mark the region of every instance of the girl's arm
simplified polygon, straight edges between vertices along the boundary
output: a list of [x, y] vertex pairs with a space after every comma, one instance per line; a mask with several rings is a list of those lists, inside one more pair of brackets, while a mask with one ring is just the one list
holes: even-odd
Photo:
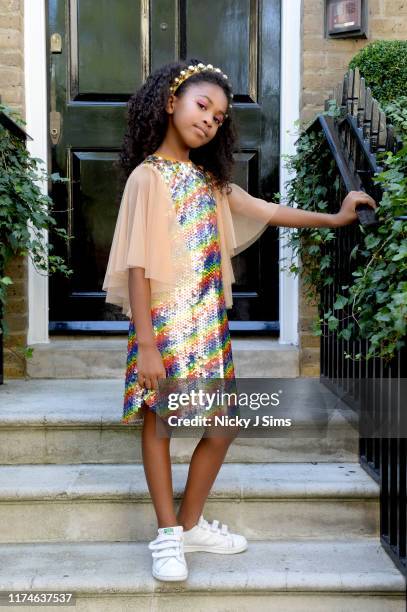
[[350, 224], [358, 219], [355, 209], [358, 204], [369, 204], [374, 210], [377, 206], [374, 199], [364, 192], [360, 191], [352, 191], [347, 194], [343, 201], [339, 212], [333, 214], [308, 211], [302, 209], [281, 205], [278, 210], [274, 212], [272, 219], [270, 221], [270, 225], [301, 228], [302, 227], [329, 227], [334, 228]]
[[272, 225], [290, 227], [337, 227], [349, 224], [358, 219], [355, 208], [359, 204], [367, 204], [373, 208], [378, 207], [372, 197], [361, 191], [351, 191], [343, 200], [340, 211], [334, 214], [315, 212], [278, 204], [254, 197], [236, 184], [230, 183], [231, 191], [227, 196], [232, 212], [257, 220], [262, 223]]
[[138, 348], [137, 364], [139, 384], [149, 389], [154, 389], [158, 390], [158, 378], [166, 378], [166, 373], [162, 358], [156, 344], [151, 317], [151, 291], [149, 279], [144, 277], [144, 268], [140, 267], [131, 267], [129, 270], [129, 299], [133, 322], [136, 329], [136, 333]]

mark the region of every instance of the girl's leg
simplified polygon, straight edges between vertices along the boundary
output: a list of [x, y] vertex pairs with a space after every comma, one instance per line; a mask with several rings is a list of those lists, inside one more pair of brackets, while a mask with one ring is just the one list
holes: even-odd
[[202, 437], [195, 449], [191, 459], [186, 486], [184, 492], [183, 498], [177, 514], [178, 518], [178, 524], [183, 526], [185, 531], [191, 529], [198, 521], [201, 514], [208, 495], [226, 455], [227, 451], [237, 432], [224, 437], [213, 436], [211, 437]]
[[142, 434], [142, 453], [144, 470], [149, 490], [153, 503], [157, 517], [158, 527], [174, 526], [178, 525], [177, 518], [174, 507], [171, 466], [170, 453], [170, 437], [158, 437], [156, 434], [156, 414], [149, 409], [147, 405], [143, 402], [142, 409], [144, 409], [144, 420]]

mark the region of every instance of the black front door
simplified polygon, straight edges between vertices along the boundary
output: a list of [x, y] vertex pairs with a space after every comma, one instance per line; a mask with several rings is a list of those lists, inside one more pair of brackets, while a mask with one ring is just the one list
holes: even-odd
[[[234, 89], [234, 107], [239, 125], [241, 152], [237, 153], [234, 181], [254, 195], [271, 201], [279, 188], [280, 0], [226, 0], [222, 2], [194, 0], [49, 0], [49, 79], [51, 170], [69, 178], [68, 183], [54, 183], [51, 194], [56, 204], [58, 222], [72, 236], [68, 247], [53, 241], [56, 253], [63, 254], [74, 273], [69, 279], [56, 274], [50, 277], [50, 331], [127, 331], [129, 320], [114, 306], [104, 302], [105, 293], [101, 290], [118, 209], [116, 193], [117, 179], [113, 165], [124, 134], [126, 102], [150, 72], [166, 62], [193, 57], [220, 67], [228, 74]], [[233, 289], [234, 307], [228, 311], [231, 329], [278, 330], [278, 231], [270, 226], [255, 244], [232, 260], [236, 279]]]

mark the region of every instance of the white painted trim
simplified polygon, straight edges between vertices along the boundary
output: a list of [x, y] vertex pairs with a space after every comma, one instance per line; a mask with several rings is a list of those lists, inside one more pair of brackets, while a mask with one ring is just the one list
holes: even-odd
[[[47, 80], [46, 57], [46, 19], [45, 0], [24, 0], [24, 46], [26, 130], [34, 141], [28, 141], [27, 146], [31, 155], [41, 159], [45, 162], [41, 169], [48, 172], [47, 123]], [[48, 290], [48, 277], [44, 272], [38, 273], [29, 258], [28, 275], [28, 295], [29, 315], [27, 344], [50, 342], [48, 330], [49, 325], [48, 310], [49, 305]], [[38, 183], [41, 190], [45, 195], [48, 191], [47, 180]], [[48, 233], [44, 230], [43, 237], [45, 244], [48, 239]]]
[[[45, 0], [24, 0], [25, 86], [27, 131], [35, 140], [28, 145], [31, 153], [47, 162], [47, 120], [46, 19]], [[280, 155], [294, 152], [294, 136], [286, 131], [293, 132], [293, 124], [300, 116], [300, 86], [301, 20], [302, 0], [282, 0], [281, 15], [281, 85], [280, 108]], [[30, 262], [28, 279], [29, 319], [28, 343], [49, 343], [48, 322], [48, 278], [38, 274]], [[280, 293], [279, 297], [280, 319], [280, 334], [279, 343], [284, 344], [298, 344], [298, 278], [286, 272], [280, 272]], [[280, 157], [280, 192], [284, 201], [285, 195], [284, 183], [288, 180], [288, 174]], [[284, 237], [280, 234], [280, 259], [291, 256]], [[41, 187], [45, 194], [48, 188], [45, 181]], [[47, 239], [46, 232], [43, 239]]]
[[[280, 103], [280, 193], [284, 202], [286, 195], [286, 190], [284, 186], [290, 176], [284, 165], [284, 161], [281, 156], [285, 154], [291, 154], [295, 152], [294, 122], [300, 118], [301, 50], [301, 22], [302, 0], [282, 0], [281, 5], [281, 82]], [[298, 277], [284, 271], [280, 271], [280, 286], [279, 297], [280, 319], [280, 334], [279, 343], [284, 344], [298, 344]], [[280, 230], [279, 253], [281, 265], [285, 267], [291, 262], [292, 250], [287, 244], [287, 228]], [[292, 260], [297, 263], [297, 257]]]

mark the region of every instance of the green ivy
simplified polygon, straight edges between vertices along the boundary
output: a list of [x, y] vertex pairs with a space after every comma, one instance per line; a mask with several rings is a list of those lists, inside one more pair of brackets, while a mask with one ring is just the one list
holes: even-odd
[[407, 135], [407, 95], [401, 96], [397, 99], [384, 105], [384, 111], [386, 115], [388, 121], [393, 125], [395, 134], [401, 137], [401, 139], [406, 139]]
[[[297, 154], [293, 156], [285, 156], [286, 166], [295, 177], [288, 183], [287, 204], [293, 206], [295, 202], [300, 209], [328, 213], [328, 190], [325, 180], [326, 178], [335, 189], [339, 189], [339, 179], [337, 175], [336, 167], [324, 140], [319, 132], [303, 132], [297, 143]], [[298, 275], [301, 269], [304, 288], [310, 302], [315, 301], [325, 286], [333, 282], [333, 278], [326, 273], [331, 264], [331, 257], [323, 253], [324, 247], [335, 238], [335, 232], [330, 228], [300, 228], [287, 232], [288, 238], [294, 256], [298, 255], [300, 259], [300, 266], [294, 263], [289, 266], [290, 271]]]
[[[31, 157], [25, 146], [25, 142], [0, 124], [0, 302], [4, 318], [8, 287], [14, 283], [10, 276], [4, 276], [6, 267], [10, 260], [17, 256], [29, 256], [39, 274], [48, 275], [58, 271], [62, 272], [66, 277], [74, 272], [66, 266], [62, 257], [51, 254], [54, 245], [48, 243], [44, 244], [42, 234], [44, 230], [52, 231], [65, 241], [69, 240], [65, 230], [56, 226], [56, 221], [52, 213], [54, 202], [49, 196], [42, 193], [38, 185], [39, 181], [50, 180], [55, 182], [68, 181], [57, 174], [48, 175], [41, 168], [43, 161], [38, 158]], [[24, 128], [25, 122], [19, 114], [4, 104], [0, 104], [0, 111], [8, 115], [17, 125]], [[0, 333], [7, 335], [9, 331], [6, 321], [3, 317], [0, 321]], [[23, 356], [31, 356], [32, 351], [24, 347]]]
[[[319, 315], [313, 326], [314, 335], [322, 335], [324, 324], [329, 332], [336, 331], [339, 339], [368, 339], [368, 348], [364, 358], [381, 357], [386, 361], [391, 360], [398, 349], [404, 346], [407, 327], [407, 223], [394, 217], [407, 214], [407, 144], [396, 153], [387, 152], [380, 155], [378, 160], [383, 169], [374, 179], [383, 191], [383, 197], [375, 213], [380, 223], [375, 230], [369, 230], [359, 225], [360, 238], [349, 256], [355, 260], [354, 281], [350, 286], [342, 286], [340, 294], [336, 294], [333, 309], [325, 310], [321, 298], [321, 292], [335, 281], [330, 273], [333, 263], [329, 254], [329, 243], [335, 239], [336, 231], [329, 228], [300, 228], [289, 232], [288, 241], [295, 254], [299, 254], [300, 266], [293, 264], [288, 268], [295, 273], [301, 272], [308, 301], [318, 306]], [[328, 213], [328, 202], [339, 198], [340, 180], [335, 164], [321, 132], [309, 133], [301, 130], [295, 155], [286, 157], [286, 165], [294, 174], [294, 178], [288, 181], [287, 203], [304, 209]], [[386, 109], [397, 127], [398, 133], [406, 137], [403, 101], [395, 102], [392, 109]], [[358, 360], [363, 357], [361, 353], [353, 355], [346, 353], [346, 357]], [[338, 113], [337, 109], [331, 109], [324, 114]]]
[[359, 67], [361, 75], [365, 78], [366, 82], [371, 89], [373, 97], [376, 98], [381, 105], [398, 98], [407, 95], [407, 40], [379, 40], [374, 41], [363, 48], [354, 56], [349, 64], [349, 68], [354, 68]]
[[[351, 318], [355, 320], [361, 337], [369, 339], [367, 358], [378, 355], [389, 361], [398, 349], [405, 345], [405, 338], [407, 331], [407, 221], [395, 220], [395, 217], [407, 214], [407, 145], [395, 154], [388, 151], [380, 161], [384, 168], [374, 179], [384, 191], [376, 215], [380, 223], [376, 232], [368, 233], [364, 238], [362, 254], [364, 261], [353, 274], [355, 282], [349, 289], [349, 294], [345, 303], [349, 305]], [[353, 329], [353, 323], [349, 323], [339, 335], [346, 339]]]

